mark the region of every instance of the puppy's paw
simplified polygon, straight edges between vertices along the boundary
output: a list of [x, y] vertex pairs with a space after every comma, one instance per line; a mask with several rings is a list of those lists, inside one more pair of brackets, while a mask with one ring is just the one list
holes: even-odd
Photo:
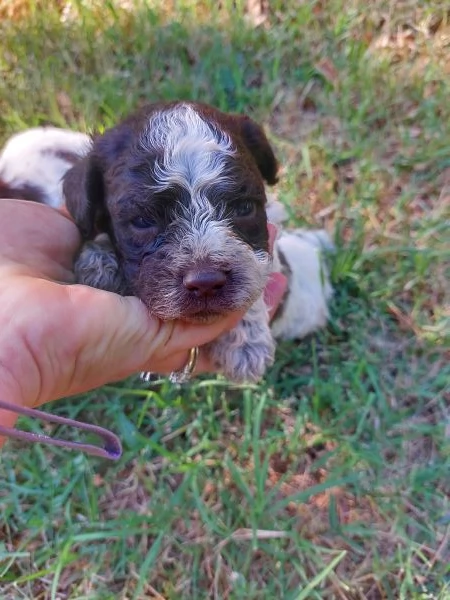
[[122, 276], [117, 256], [109, 238], [106, 234], [101, 234], [92, 241], [85, 243], [74, 265], [74, 270], [77, 282], [92, 287], [121, 294], [125, 293], [125, 283]]
[[257, 382], [263, 377], [268, 367], [272, 365], [274, 360], [275, 344], [269, 325], [268, 313], [262, 298], [253, 305], [240, 323], [232, 330], [224, 334], [208, 346], [208, 352], [220, 372], [228, 379], [236, 383]]

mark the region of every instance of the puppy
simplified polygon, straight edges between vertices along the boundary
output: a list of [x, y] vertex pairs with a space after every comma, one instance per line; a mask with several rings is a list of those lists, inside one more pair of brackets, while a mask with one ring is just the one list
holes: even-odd
[[274, 316], [272, 323], [272, 333], [276, 339], [292, 340], [301, 339], [325, 326], [329, 318], [329, 304], [334, 292], [330, 282], [328, 266], [328, 257], [336, 251], [329, 235], [325, 230], [299, 229], [287, 229], [283, 226], [288, 219], [287, 209], [272, 194], [268, 194], [268, 201], [266, 211], [269, 221], [277, 225], [280, 231], [274, 245], [273, 256], [273, 270], [285, 274], [288, 283], [286, 293]]
[[64, 204], [62, 192], [62, 179], [65, 173], [89, 150], [91, 143], [90, 137], [84, 134], [67, 130], [51, 127], [37, 127], [14, 135], [6, 143], [0, 155], [0, 198], [16, 198], [44, 203], [56, 208], [61, 208]]
[[236, 382], [258, 381], [273, 361], [275, 346], [262, 293], [272, 267], [268, 244], [265, 185], [277, 182], [277, 161], [262, 128], [247, 116], [227, 114], [201, 103], [174, 102], [149, 105], [95, 139], [91, 151], [64, 176], [63, 189], [67, 207], [87, 242], [76, 261], [75, 272], [79, 282], [99, 288], [139, 297], [153, 315], [164, 320], [180, 319], [192, 323], [208, 323], [234, 310], [247, 309], [246, 315], [238, 326], [209, 345], [206, 349], [217, 368], [229, 379]]

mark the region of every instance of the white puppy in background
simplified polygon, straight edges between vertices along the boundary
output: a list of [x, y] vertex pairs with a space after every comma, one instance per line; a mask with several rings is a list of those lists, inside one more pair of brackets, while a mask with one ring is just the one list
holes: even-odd
[[64, 175], [75, 163], [78, 159], [89, 151], [91, 144], [91, 138], [86, 134], [53, 127], [36, 127], [13, 135], [7, 142], [0, 153], [0, 198], [13, 198], [34, 201], [46, 204], [55, 208], [61, 208], [64, 204], [62, 189], [62, 179]]
[[288, 218], [285, 208], [271, 193], [268, 197], [267, 212], [268, 220], [279, 227], [280, 231], [274, 246], [273, 261], [273, 271], [280, 271], [288, 278], [288, 287], [286, 295], [273, 320], [271, 327], [273, 336], [277, 339], [300, 339], [325, 326], [329, 318], [329, 303], [333, 294], [326, 262], [326, 255], [333, 251], [334, 247], [329, 235], [325, 230], [318, 230], [298, 229], [290, 230], [282, 227]]

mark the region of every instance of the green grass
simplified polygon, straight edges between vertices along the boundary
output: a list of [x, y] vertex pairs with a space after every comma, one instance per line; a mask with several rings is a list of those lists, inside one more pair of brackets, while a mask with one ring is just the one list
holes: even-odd
[[7, 18], [0, 3], [0, 142], [21, 128], [48, 123], [89, 131], [111, 125], [142, 101], [181, 98], [201, 99], [224, 109], [248, 112], [265, 124], [284, 169], [276, 192], [289, 210], [292, 224], [324, 225], [333, 235], [338, 249], [331, 270], [336, 291], [329, 327], [308, 341], [280, 344], [275, 365], [260, 387], [229, 387], [224, 381], [206, 378], [180, 390], [164, 382], [149, 391], [136, 379], [48, 407], [52, 411], [105, 425], [122, 436], [125, 456], [116, 464], [47, 448], [6, 445], [0, 462], [0, 594], [3, 599], [250, 599], [447, 600], [450, 596], [450, 421], [449, 225], [450, 215], [450, 19], [445, 2], [274, 1], [258, 28], [244, 15], [246, 2], [87, 2], [76, 2], [62, 21], [62, 2], [30, 3], [15, 1]]

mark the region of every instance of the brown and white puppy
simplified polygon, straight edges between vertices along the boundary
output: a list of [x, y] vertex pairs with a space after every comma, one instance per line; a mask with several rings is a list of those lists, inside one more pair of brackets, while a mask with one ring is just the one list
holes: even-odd
[[29, 200], [47, 204], [55, 208], [63, 207], [62, 184], [62, 179], [65, 173], [89, 150], [91, 142], [90, 137], [82, 133], [51, 127], [36, 127], [16, 134], [7, 141], [0, 154], [0, 198], [13, 198]]
[[87, 242], [77, 260], [75, 268], [78, 281], [95, 287], [138, 296], [155, 316], [163, 320], [180, 319], [204, 324], [236, 309], [248, 309], [245, 317], [236, 328], [208, 346], [207, 350], [220, 371], [229, 379], [238, 382], [259, 380], [273, 360], [275, 346], [262, 293], [271, 269], [267, 228], [265, 183], [276, 183], [277, 164], [274, 154], [261, 127], [248, 117], [226, 114], [203, 104], [187, 102], [149, 105], [95, 139], [91, 151], [66, 174], [63, 186], [67, 207]]

